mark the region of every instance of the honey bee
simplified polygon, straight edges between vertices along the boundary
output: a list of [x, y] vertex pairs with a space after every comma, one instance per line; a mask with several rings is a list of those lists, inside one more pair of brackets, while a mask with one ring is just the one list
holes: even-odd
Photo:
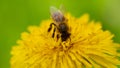
[[[50, 13], [52, 18], [54, 22], [50, 24], [50, 27], [48, 28], [48, 32], [50, 32], [52, 28], [52, 25], [56, 27], [54, 29], [53, 32], [52, 37], [53, 39], [55, 34], [56, 28], [58, 30], [61, 35], [62, 36], [60, 36], [62, 41], [66, 41], [70, 36], [71, 35], [68, 31], [69, 29], [66, 23], [68, 21], [64, 16], [63, 12], [54, 7], [50, 7]], [[59, 39], [59, 35], [57, 33], [57, 39]]]

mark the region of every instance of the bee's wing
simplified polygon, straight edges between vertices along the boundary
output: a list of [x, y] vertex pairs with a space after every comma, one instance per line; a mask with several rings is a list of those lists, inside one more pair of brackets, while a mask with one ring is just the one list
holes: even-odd
[[61, 12], [61, 13], [65, 14], [66, 8], [65, 9], [64, 5], [60, 5], [59, 9]]
[[52, 15], [57, 12], [58, 12], [58, 9], [56, 7], [52, 6], [50, 8], [50, 14]]

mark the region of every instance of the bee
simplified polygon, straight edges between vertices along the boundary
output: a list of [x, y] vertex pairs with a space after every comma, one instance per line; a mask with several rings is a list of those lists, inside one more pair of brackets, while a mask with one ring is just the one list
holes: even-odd
[[[58, 31], [61, 35], [62, 36], [60, 36], [62, 41], [66, 41], [70, 36], [71, 35], [68, 31], [69, 29], [67, 25], [67, 21], [68, 21], [65, 17], [62, 11], [61, 11], [54, 7], [50, 7], [50, 13], [52, 18], [54, 22], [50, 24], [50, 27], [48, 28], [48, 32], [50, 32], [52, 28], [52, 25], [56, 27], [54, 28], [52, 36], [53, 39], [55, 34], [56, 28]], [[59, 35], [57, 33], [57, 39], [59, 39]]]

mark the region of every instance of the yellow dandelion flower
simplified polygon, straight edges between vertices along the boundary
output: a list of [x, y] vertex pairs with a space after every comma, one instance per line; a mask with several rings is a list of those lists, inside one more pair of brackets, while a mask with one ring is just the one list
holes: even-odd
[[[120, 65], [120, 60], [118, 59], [118, 55], [120, 55], [117, 51], [118, 47], [120, 47], [120, 44], [114, 43], [112, 39], [112, 38], [114, 35], [110, 33], [110, 32], [106, 30], [107, 31], [102, 30], [102, 26], [101, 26], [100, 22], [89, 21], [89, 16], [88, 14], [84, 14], [82, 17], [78, 18], [76, 18], [70, 15], [71, 14], [66, 14], [65, 16], [68, 20], [68, 22], [67, 23], [70, 29], [69, 31], [71, 34], [69, 39], [65, 41], [57, 40], [57, 38], [56, 37], [52, 38], [51, 36], [53, 33], [53, 29], [52, 27], [52, 31], [48, 32], [47, 31], [50, 26], [50, 22], [51, 24], [52, 20], [46, 20], [41, 23], [40, 26], [31, 26], [28, 28], [28, 32], [23, 32], [21, 38], [21, 40], [18, 40], [17, 45], [18, 46], [13, 46], [13, 48], [11, 52], [12, 56], [10, 63], [11, 63], [11, 68], [117, 68], [116, 64], [117, 65]], [[56, 30], [55, 35], [55, 36], [60, 32], [58, 32]]]

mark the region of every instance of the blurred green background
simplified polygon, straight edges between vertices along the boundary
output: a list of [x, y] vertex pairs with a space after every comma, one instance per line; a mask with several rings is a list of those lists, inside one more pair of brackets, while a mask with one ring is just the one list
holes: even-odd
[[27, 27], [31, 25], [39, 25], [42, 20], [49, 19], [50, 17], [49, 10], [50, 6], [54, 6], [58, 7], [62, 4], [64, 5], [67, 11], [68, 12], [69, 12], [74, 16], [79, 17], [83, 14], [85, 13], [89, 13], [92, 20], [93, 19], [96, 21], [101, 21], [103, 25], [103, 29], [106, 30], [110, 30], [114, 35], [115, 33], [114, 41], [118, 43], [120, 43], [120, 0], [0, 0], [0, 68], [9, 68], [10, 66], [10, 56], [11, 47], [16, 44], [16, 40], [20, 39], [20, 36], [23, 31], [27, 31]]

